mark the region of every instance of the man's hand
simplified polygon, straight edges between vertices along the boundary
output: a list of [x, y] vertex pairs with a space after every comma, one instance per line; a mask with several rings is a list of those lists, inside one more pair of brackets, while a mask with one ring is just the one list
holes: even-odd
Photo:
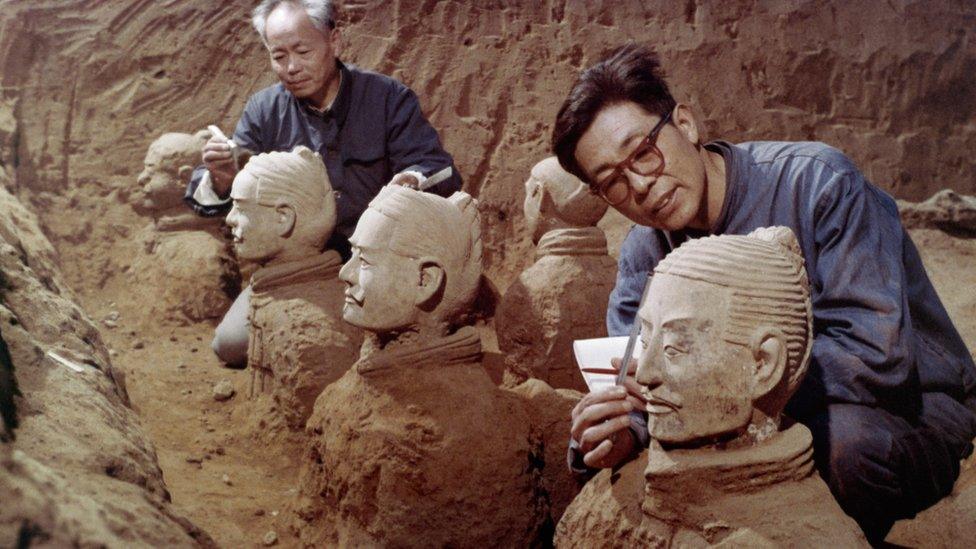
[[[640, 391], [641, 387], [632, 377], [637, 368], [637, 360], [631, 360], [627, 379], [624, 385], [610, 388], [585, 395], [573, 410], [572, 417], [571, 437], [578, 443], [583, 456], [583, 461], [587, 466], [597, 468], [606, 468], [615, 466], [631, 455], [634, 449], [634, 438], [628, 430], [630, 423], [629, 411], [644, 409], [645, 403]], [[619, 369], [621, 360], [617, 358], [611, 361], [615, 369]]]
[[415, 189], [419, 189], [419, 181], [414, 175], [406, 173], [398, 173], [390, 180], [389, 184], [403, 186]]
[[219, 196], [224, 197], [228, 194], [234, 178], [238, 171], [229, 145], [225, 139], [214, 136], [203, 146], [203, 161], [210, 174], [214, 192]]

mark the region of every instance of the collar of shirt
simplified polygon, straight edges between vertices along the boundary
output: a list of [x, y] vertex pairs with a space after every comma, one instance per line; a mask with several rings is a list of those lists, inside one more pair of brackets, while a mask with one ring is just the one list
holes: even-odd
[[327, 119], [331, 116], [335, 117], [336, 122], [339, 127], [343, 125], [348, 113], [350, 105], [352, 80], [351, 72], [342, 62], [337, 59], [336, 63], [339, 70], [340, 79], [339, 90], [331, 105], [323, 110], [316, 109], [306, 100], [299, 101], [306, 111], [315, 116], [320, 118]]

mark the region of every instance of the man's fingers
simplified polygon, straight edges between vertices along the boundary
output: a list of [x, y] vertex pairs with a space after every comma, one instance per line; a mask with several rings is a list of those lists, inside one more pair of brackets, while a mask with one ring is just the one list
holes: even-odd
[[586, 466], [593, 468], [601, 468], [603, 460], [608, 456], [612, 449], [614, 444], [608, 439], [601, 442], [598, 446], [588, 453], [584, 454], [583, 461]]
[[411, 174], [402, 173], [398, 173], [391, 179], [390, 184], [403, 186], [415, 189], [419, 189], [419, 182], [417, 178]]
[[583, 434], [594, 425], [602, 423], [615, 418], [621, 417], [628, 418], [627, 414], [634, 409], [633, 405], [625, 399], [613, 400], [615, 401], [597, 403], [589, 406], [584, 410], [574, 419], [571, 430], [572, 437], [579, 442], [583, 442]]
[[581, 451], [586, 452], [590, 449], [596, 447], [615, 433], [627, 429], [630, 425], [630, 416], [623, 415], [593, 426], [586, 429], [578, 440]]
[[622, 387], [611, 387], [606, 389], [586, 394], [576, 405], [571, 413], [574, 420], [584, 409], [593, 404], [614, 400], [623, 400], [626, 396], [626, 389]]
[[[632, 376], [636, 373], [638, 366], [636, 359], [632, 358], [630, 361], [628, 371], [628, 376]], [[611, 359], [611, 364], [614, 369], [619, 371], [622, 360], [622, 357], [615, 357]]]
[[643, 408], [646, 402], [642, 392], [643, 386], [631, 377], [627, 377], [624, 382], [624, 386], [627, 391], [627, 400], [635, 404], [635, 408]]
[[214, 134], [206, 143], [204, 147], [219, 146], [221, 145], [230, 148], [227, 144], [227, 139], [224, 137], [220, 137]]
[[205, 163], [228, 162], [233, 163], [233, 155], [229, 150], [205, 150], [203, 154], [202, 158]]

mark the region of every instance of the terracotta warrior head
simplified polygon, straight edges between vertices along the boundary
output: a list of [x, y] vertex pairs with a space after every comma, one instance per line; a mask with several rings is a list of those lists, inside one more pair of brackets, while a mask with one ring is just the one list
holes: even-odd
[[343, 317], [349, 323], [380, 335], [382, 340], [391, 341], [401, 334], [414, 332], [437, 337], [445, 335], [466, 322], [478, 291], [482, 272], [482, 249], [480, 223], [476, 200], [466, 193], [459, 192], [447, 198], [399, 186], [390, 185], [383, 188], [362, 216], [351, 239], [353, 255], [340, 272], [340, 278], [347, 286]]
[[304, 259], [320, 253], [335, 227], [337, 219], [336, 202], [325, 166], [320, 156], [306, 147], [300, 146], [289, 152], [272, 152], [252, 156], [234, 180], [230, 196], [233, 200], [233, 206], [225, 221], [232, 229], [235, 250], [239, 259], [263, 265]]
[[555, 229], [577, 227], [588, 227], [595, 226], [606, 212], [608, 205], [604, 200], [590, 192], [588, 186], [562, 168], [555, 157], [550, 157], [539, 162], [532, 168], [530, 178], [525, 182], [526, 196], [523, 206], [526, 222], [534, 243], [538, 243], [545, 233]]
[[798, 243], [789, 228], [777, 227], [756, 230], [748, 236], [732, 235], [715, 236], [689, 241], [668, 255], [655, 269], [648, 294], [638, 313], [642, 326], [642, 351], [636, 380], [644, 386], [650, 435], [664, 445], [698, 446], [721, 441], [758, 442], [778, 431], [781, 412], [806, 372], [812, 338], [812, 318], [807, 277]]
[[166, 133], [155, 140], [149, 147], [144, 160], [144, 169], [138, 177], [138, 183], [142, 186], [141, 193], [137, 193], [135, 208], [142, 213], [157, 213], [176, 208], [186, 209], [183, 205], [183, 196], [194, 167], [202, 163], [201, 149], [210, 137], [209, 131], [204, 130], [192, 135], [183, 133]]

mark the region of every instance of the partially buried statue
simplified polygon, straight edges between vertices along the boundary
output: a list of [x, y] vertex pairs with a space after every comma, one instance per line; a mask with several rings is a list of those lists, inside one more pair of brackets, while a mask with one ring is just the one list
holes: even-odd
[[561, 168], [556, 158], [550, 157], [536, 164], [526, 182], [525, 217], [533, 242], [537, 244], [536, 262], [522, 273], [508, 289], [497, 310], [495, 320], [500, 349], [506, 357], [506, 383], [520, 382], [529, 377], [542, 379], [554, 387], [587, 391], [586, 386], [575, 364], [571, 346], [574, 340], [606, 336], [605, 311], [616, 273], [616, 262], [608, 255], [606, 236], [596, 225], [609, 207], [603, 199], [591, 193], [581, 181]]
[[231, 304], [230, 294], [236, 292], [240, 283], [237, 267], [223, 235], [222, 219], [196, 216], [183, 202], [183, 194], [193, 168], [200, 163], [202, 146], [210, 136], [205, 130], [195, 134], [167, 133], [154, 140], [146, 153], [143, 170], [137, 179], [141, 189], [130, 197], [137, 213], [151, 217], [153, 221], [142, 229], [140, 236], [144, 252], [135, 258], [131, 272], [137, 286], [154, 290], [152, 305], [162, 317], [180, 322], [219, 318]]
[[251, 394], [260, 400], [264, 394], [272, 396], [275, 413], [293, 430], [303, 428], [316, 398], [325, 386], [342, 376], [357, 358], [362, 340], [361, 331], [341, 321], [343, 286], [337, 277], [341, 264], [340, 255], [333, 250], [321, 250], [337, 224], [336, 203], [324, 164], [318, 154], [305, 147], [298, 147], [291, 152], [272, 152], [252, 157], [235, 178], [231, 192], [233, 206], [226, 220], [232, 231], [235, 250], [240, 259], [257, 265], [250, 282], [248, 365], [252, 368]]
[[867, 545], [856, 523], [843, 513], [813, 467], [810, 431], [800, 424], [791, 424], [781, 413], [806, 371], [813, 334], [808, 282], [797, 242], [789, 228], [758, 229], [748, 236], [719, 236], [690, 241], [666, 257], [655, 270], [648, 294], [639, 310], [642, 348], [637, 375], [647, 401], [650, 449], [618, 470], [602, 470], [586, 485], [567, 510], [557, 528], [555, 544], [562, 547], [618, 546], [809, 546], [842, 547]]
[[307, 546], [405, 546], [456, 547], [529, 545], [545, 534], [546, 498], [540, 487], [540, 450], [519, 397], [494, 385], [483, 367], [480, 335], [469, 322], [482, 274], [480, 225], [476, 200], [461, 192], [448, 199], [399, 186], [386, 186], [370, 204], [352, 236], [353, 256], [339, 274], [347, 286], [343, 319], [366, 330], [361, 359], [320, 395], [307, 428], [312, 436], [303, 459], [295, 529]]

